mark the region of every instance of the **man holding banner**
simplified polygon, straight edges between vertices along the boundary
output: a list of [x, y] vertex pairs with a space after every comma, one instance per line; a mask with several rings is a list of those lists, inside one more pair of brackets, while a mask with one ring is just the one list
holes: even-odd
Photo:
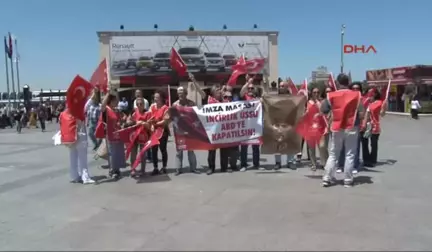
[[[248, 75], [246, 75], [246, 82], [243, 86], [240, 91], [240, 96], [242, 100], [249, 101], [254, 100], [258, 98], [259, 94], [258, 90], [255, 87], [253, 83], [253, 78]], [[241, 169], [239, 170], [243, 172], [247, 170], [248, 165], [247, 163], [248, 145], [241, 145], [240, 152]], [[253, 167], [256, 169], [260, 169], [260, 146], [256, 144], [252, 144], [252, 151]]]
[[349, 77], [344, 74], [340, 74], [337, 79], [341, 89], [337, 91], [328, 93], [327, 99], [323, 101], [320, 112], [326, 115], [332, 112], [333, 120], [330, 129], [334, 134], [329, 143], [329, 157], [327, 160], [325, 167], [325, 172], [323, 178], [323, 186], [326, 187], [330, 186], [334, 183], [336, 170], [337, 158], [343, 146], [345, 146], [345, 164], [344, 171], [345, 175], [344, 182], [345, 187], [351, 187], [353, 184], [353, 178], [352, 171], [354, 167], [355, 156], [357, 149], [357, 144], [360, 124], [363, 117], [363, 107], [361, 103], [361, 93], [357, 91], [347, 90], [349, 83]]
[[[174, 101], [173, 107], [191, 107], [195, 106], [195, 103], [187, 98], [187, 90], [183, 87], [182, 86], [177, 88], [178, 99], [179, 98], [175, 103]], [[188, 159], [190, 171], [193, 173], [199, 174], [200, 173], [197, 169], [197, 163], [196, 156], [193, 150], [187, 150]], [[183, 152], [185, 151], [177, 149], [176, 158], [176, 171], [175, 175], [180, 175], [183, 171]], [[176, 133], [180, 134], [182, 132], [179, 132], [178, 119], [180, 117], [175, 117], [173, 121], [173, 126]]]

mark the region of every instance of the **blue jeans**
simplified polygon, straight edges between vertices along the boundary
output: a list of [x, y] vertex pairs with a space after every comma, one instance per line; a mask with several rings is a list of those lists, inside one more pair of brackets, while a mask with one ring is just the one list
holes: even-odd
[[[296, 162], [295, 161], [295, 155], [285, 155], [287, 160], [287, 164], [292, 163]], [[273, 157], [275, 157], [275, 163], [281, 164], [282, 162], [282, 156], [281, 154], [277, 154]]]
[[107, 141], [107, 146], [109, 154], [109, 158], [108, 163], [109, 161], [110, 169], [114, 172], [119, 172], [120, 168], [122, 168], [126, 167], [125, 154], [124, 143], [122, 142], [115, 142]]
[[350, 130], [346, 130], [338, 132], [333, 132], [332, 137], [329, 142], [329, 157], [326, 162], [324, 175], [323, 177], [323, 181], [330, 181], [335, 178], [336, 167], [338, 159], [337, 155], [341, 156], [340, 153], [344, 145], [345, 147], [345, 152], [344, 172], [345, 176], [344, 181], [347, 182], [352, 182], [353, 180], [352, 170], [355, 169], [355, 159], [359, 137], [359, 133], [357, 128]]
[[89, 125], [88, 131], [88, 135], [90, 139], [94, 145], [94, 149], [97, 149], [101, 143], [102, 140], [101, 139], [97, 139], [95, 135], [96, 127], [96, 125], [91, 125], [90, 127]]
[[[354, 164], [354, 170], [357, 170], [357, 172], [360, 168], [360, 158], [359, 160], [360, 154], [360, 150], [361, 136], [360, 134], [358, 135], [357, 148], [355, 153]], [[338, 160], [338, 167], [342, 168], [342, 171], [345, 164], [345, 146], [343, 146], [340, 153]]]

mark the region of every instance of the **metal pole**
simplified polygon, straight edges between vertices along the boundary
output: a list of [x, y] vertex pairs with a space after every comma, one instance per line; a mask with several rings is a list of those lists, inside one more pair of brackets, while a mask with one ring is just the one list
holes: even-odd
[[12, 90], [15, 95], [13, 100], [14, 102], [13, 106], [14, 108], [16, 107], [16, 103], [17, 93], [15, 89], [15, 84], [14, 73], [13, 56], [10, 58], [11, 72], [11, 76], [12, 86]]
[[343, 73], [344, 71], [344, 35], [346, 26], [343, 24], [342, 23], [341, 30], [341, 66], [340, 73]]
[[[6, 50], [5, 51], [5, 61], [6, 77], [7, 92], [8, 96], [8, 111], [10, 111], [10, 91], [9, 74], [8, 60], [8, 56]], [[6, 47], [7, 40], [5, 35], [4, 39], [5, 45]]]
[[20, 83], [19, 65], [20, 56], [19, 56], [17, 43], [17, 39], [15, 37], [15, 50], [16, 54], [15, 58], [16, 62], [16, 67], [17, 81], [18, 95], [18, 99], [20, 99], [19, 94], [21, 90]]

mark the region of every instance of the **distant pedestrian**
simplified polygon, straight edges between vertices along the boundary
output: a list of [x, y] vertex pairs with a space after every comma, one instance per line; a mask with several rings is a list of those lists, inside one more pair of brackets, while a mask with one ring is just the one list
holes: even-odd
[[418, 100], [418, 96], [416, 94], [411, 100], [411, 117], [416, 120], [418, 120], [418, 117], [419, 111], [421, 108], [421, 106]]

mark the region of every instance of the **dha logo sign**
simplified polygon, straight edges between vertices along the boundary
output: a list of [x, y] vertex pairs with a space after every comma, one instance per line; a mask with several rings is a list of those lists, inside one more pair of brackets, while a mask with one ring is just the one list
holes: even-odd
[[344, 54], [359, 54], [357, 53], [365, 54], [372, 53], [376, 54], [377, 52], [377, 51], [373, 45], [367, 45], [369, 46], [363, 45], [356, 45], [346, 44], [343, 46], [343, 50]]
[[126, 49], [129, 50], [134, 49], [134, 46], [136, 45], [132, 44], [119, 44], [113, 43], [112, 45], [112, 49], [118, 50], [122, 50]]

